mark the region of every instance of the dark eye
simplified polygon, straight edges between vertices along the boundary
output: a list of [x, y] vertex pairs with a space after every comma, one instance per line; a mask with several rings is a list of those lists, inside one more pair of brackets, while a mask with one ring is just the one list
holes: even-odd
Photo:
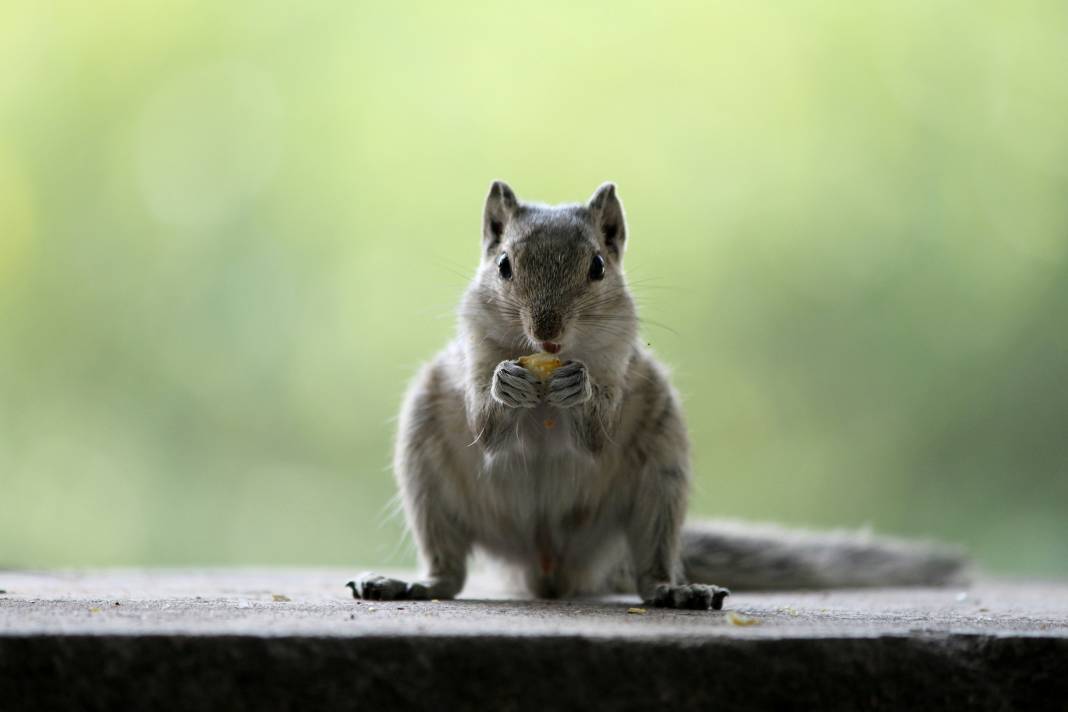
[[512, 270], [509, 258], [508, 258], [507, 254], [502, 254], [497, 261], [500, 277], [506, 280], [510, 280], [512, 277]]
[[589, 278], [592, 280], [602, 280], [605, 276], [605, 263], [601, 255], [595, 255], [591, 264], [589, 272]]

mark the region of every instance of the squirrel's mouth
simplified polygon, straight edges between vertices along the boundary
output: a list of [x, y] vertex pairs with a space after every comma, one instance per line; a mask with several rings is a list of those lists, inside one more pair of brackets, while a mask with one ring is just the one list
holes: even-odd
[[540, 345], [543, 351], [552, 354], [556, 354], [561, 350], [561, 346], [559, 343], [551, 341], [542, 341]]

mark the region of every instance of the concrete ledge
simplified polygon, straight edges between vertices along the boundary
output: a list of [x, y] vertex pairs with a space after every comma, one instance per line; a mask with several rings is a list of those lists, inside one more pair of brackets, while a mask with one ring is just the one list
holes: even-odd
[[38, 573], [0, 573], [0, 665], [0, 709], [368, 709], [565, 709], [574, 708], [647, 709], [652, 706], [680, 709], [1064, 709], [1068, 694], [1068, 585], [987, 583], [964, 590], [912, 589], [823, 593], [735, 594], [724, 613], [655, 610], [628, 614], [632, 600], [507, 601], [498, 590], [475, 586], [473, 599], [434, 603], [356, 603], [343, 587], [347, 571]]

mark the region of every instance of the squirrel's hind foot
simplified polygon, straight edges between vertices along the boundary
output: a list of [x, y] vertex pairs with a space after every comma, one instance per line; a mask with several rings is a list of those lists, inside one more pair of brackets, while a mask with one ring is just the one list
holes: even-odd
[[379, 575], [372, 572], [367, 572], [357, 576], [346, 584], [352, 591], [354, 598], [359, 599], [388, 601], [393, 600], [428, 600], [432, 598], [453, 598], [444, 591], [434, 591], [434, 586], [428, 583], [420, 582], [408, 582]]
[[725, 598], [730, 595], [730, 590], [718, 586], [694, 583], [674, 586], [667, 584], [660, 584], [655, 591], [654, 598], [646, 603], [656, 607], [695, 610], [721, 610]]

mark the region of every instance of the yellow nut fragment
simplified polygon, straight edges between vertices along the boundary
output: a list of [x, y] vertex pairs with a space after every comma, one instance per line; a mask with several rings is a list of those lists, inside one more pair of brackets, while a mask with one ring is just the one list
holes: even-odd
[[548, 353], [536, 353], [526, 356], [520, 357], [517, 362], [523, 367], [535, 374], [541, 381], [545, 381], [551, 374], [554, 371], [562, 365], [562, 361], [558, 358]]
[[726, 615], [726, 619], [731, 625], [746, 627], [760, 624], [760, 620], [734, 611], [728, 611]]

